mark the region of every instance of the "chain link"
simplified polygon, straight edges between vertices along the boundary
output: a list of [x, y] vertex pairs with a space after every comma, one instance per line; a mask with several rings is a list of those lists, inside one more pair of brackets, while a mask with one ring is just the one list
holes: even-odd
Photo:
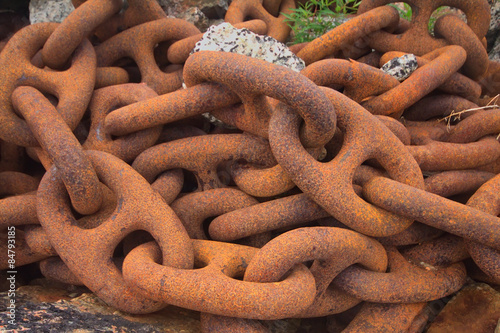
[[[362, 1], [358, 15], [310, 43], [291, 48], [309, 65], [300, 72], [242, 55], [212, 51], [189, 52], [203, 35], [189, 22], [167, 17], [156, 1], [128, 1], [128, 8], [122, 8], [121, 1], [73, 0], [76, 9], [62, 24], [46, 23], [30, 25], [18, 31], [0, 51], [0, 261], [0, 269], [8, 269], [7, 228], [16, 230], [16, 266], [38, 263], [43, 275], [66, 283], [85, 285], [110, 306], [134, 314], [151, 313], [171, 304], [200, 312], [203, 331], [268, 332], [260, 320], [320, 317], [339, 314], [363, 303], [343, 332], [397, 329], [404, 332], [426, 324], [426, 303], [454, 294], [470, 278], [500, 284], [500, 177], [500, 112], [493, 97], [500, 92], [497, 78], [500, 67], [486, 58], [483, 40], [489, 19], [487, 1], [407, 1], [415, 14], [410, 23], [401, 22], [388, 0]], [[285, 41], [290, 31], [282, 14], [294, 9], [294, 1], [237, 1], [231, 3], [225, 21]], [[419, 68], [403, 83], [378, 69], [384, 62], [409, 52], [416, 53]], [[467, 15], [467, 24], [450, 15], [437, 20], [434, 38], [426, 32], [430, 14], [441, 5], [455, 6]], [[477, 264], [476, 270], [465, 269], [464, 260]], [[214, 124], [201, 115], [208, 113], [218, 121]], [[340, 59], [341, 55], [357, 55], [355, 59]]]

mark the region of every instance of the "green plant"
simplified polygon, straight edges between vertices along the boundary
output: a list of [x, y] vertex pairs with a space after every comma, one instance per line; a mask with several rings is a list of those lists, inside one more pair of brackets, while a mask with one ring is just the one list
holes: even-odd
[[397, 9], [401, 18], [403, 18], [409, 21], [411, 21], [412, 17], [412, 10], [410, 6], [406, 3], [403, 3], [403, 8], [395, 4], [392, 3], [388, 5], [391, 6]]
[[[447, 6], [440, 6], [434, 11], [429, 19], [428, 26], [428, 30], [431, 35], [434, 35], [434, 26], [436, 21], [439, 17], [448, 13], [451, 11], [451, 7]], [[411, 21], [412, 17], [412, 10], [410, 6], [406, 3], [403, 3], [404, 7], [404, 8], [395, 4], [389, 4], [389, 6], [391, 6], [397, 9], [399, 13], [400, 17], [401, 17], [409, 21]]]
[[[326, 33], [346, 21], [346, 14], [355, 14], [362, 0], [309, 0], [301, 5], [297, 8], [292, 10], [290, 14], [281, 13], [285, 16], [286, 21], [293, 31], [293, 40], [290, 44], [296, 44], [310, 41]], [[431, 16], [428, 25], [429, 33], [433, 35], [435, 22], [441, 16], [450, 12], [450, 7], [446, 6], [440, 6]], [[409, 21], [412, 19], [412, 8], [405, 2], [402, 6], [392, 3], [388, 5], [397, 9], [401, 17]]]
[[[297, 8], [292, 10], [290, 14], [282, 14], [286, 17], [286, 21], [292, 29], [294, 36], [292, 44], [295, 44], [310, 41], [324, 34], [339, 25], [345, 22], [345, 15], [356, 12], [361, 0], [309, 0]], [[335, 11], [331, 9], [335, 7]]]
[[429, 20], [428, 27], [428, 29], [432, 36], [433, 34], [434, 36], [434, 26], [437, 19], [441, 16], [446, 14], [450, 12], [450, 7], [446, 6], [440, 6], [442, 7], [438, 7], [432, 14]]

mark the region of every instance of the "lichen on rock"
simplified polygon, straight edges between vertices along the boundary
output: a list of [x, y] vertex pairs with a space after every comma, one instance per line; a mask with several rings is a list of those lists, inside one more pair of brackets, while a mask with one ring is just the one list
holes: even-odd
[[251, 57], [261, 59], [276, 64], [284, 66], [296, 71], [300, 71], [306, 67], [304, 61], [291, 52], [286, 45], [269, 36], [259, 35], [254, 33], [247, 29], [237, 29], [230, 24], [225, 22], [215, 26], [211, 26], [196, 45], [190, 54], [204, 50], [230, 52], [245, 55]]
[[71, 1], [72, 0], [31, 0], [29, 4], [29, 17], [31, 24], [43, 22], [56, 22], [60, 23], [75, 9]]
[[408, 78], [418, 67], [416, 56], [413, 54], [406, 54], [402, 56], [394, 58], [389, 61], [383, 65], [381, 69], [388, 74], [396, 78], [401, 82]]

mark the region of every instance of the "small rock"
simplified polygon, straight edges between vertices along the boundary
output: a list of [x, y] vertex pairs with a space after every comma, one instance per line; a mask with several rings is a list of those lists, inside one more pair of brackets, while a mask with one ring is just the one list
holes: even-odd
[[229, 5], [229, 0], [158, 0], [160, 5], [168, 16], [183, 19], [193, 24], [203, 32], [207, 30], [209, 26], [220, 23], [223, 20]]
[[489, 59], [492, 60], [496, 61], [500, 61], [500, 36], [496, 41], [491, 50], [489, 53]]
[[304, 61], [291, 52], [286, 45], [269, 36], [259, 35], [254, 33], [247, 29], [238, 29], [227, 23], [223, 23], [216, 26], [210, 27], [201, 40], [196, 45], [191, 54], [204, 50], [228, 52], [240, 54], [270, 62], [276, 64], [284, 66], [296, 71], [300, 71], [306, 67]]
[[31, 24], [42, 22], [62, 22], [74, 9], [74, 7], [70, 0], [31, 0], [29, 6], [30, 20]]
[[[500, 1], [494, 0], [488, 0], [491, 10], [491, 15], [490, 24], [488, 32], [486, 36], [487, 40], [488, 52], [492, 55], [491, 51], [493, 48], [498, 38], [499, 40], [500, 26]], [[497, 54], [498, 56], [498, 51]]]
[[[190, 7], [184, 11], [174, 16], [177, 18], [185, 20], [191, 23], [197, 27], [200, 31], [204, 31], [208, 28], [209, 24], [208, 19], [200, 9], [196, 7]], [[170, 15], [168, 16], [172, 16], [174, 15]]]
[[381, 69], [385, 72], [389, 74], [397, 79], [401, 82], [410, 76], [418, 67], [416, 56], [413, 54], [407, 54], [400, 57], [397, 57], [392, 59], [383, 65]]
[[467, 333], [471, 332], [478, 333], [487, 333], [494, 332], [498, 324], [500, 316], [500, 293], [488, 285], [483, 283], [475, 283], [465, 287], [452, 299], [448, 303], [444, 308], [437, 316], [427, 331], [429, 333]]

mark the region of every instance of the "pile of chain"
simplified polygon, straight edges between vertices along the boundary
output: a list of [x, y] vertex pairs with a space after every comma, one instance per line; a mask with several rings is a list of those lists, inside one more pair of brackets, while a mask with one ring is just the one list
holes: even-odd
[[[7, 234], [16, 227], [15, 266], [38, 262], [43, 275], [63, 282], [86, 286], [110, 306], [134, 314], [152, 313], [170, 304], [201, 312], [202, 327], [205, 332], [265, 332], [267, 319], [325, 317], [363, 304], [344, 332], [392, 331], [419, 331], [427, 321], [426, 304], [457, 292], [469, 279], [500, 284], [500, 142], [500, 109], [493, 107], [499, 88], [500, 64], [488, 60], [484, 40], [490, 18], [487, 0], [408, 0], [414, 14], [411, 22], [401, 19], [388, 0], [363, 0], [355, 17], [315, 40], [291, 48], [308, 66], [300, 72], [242, 55], [212, 51], [190, 52], [203, 34], [186, 20], [167, 18], [155, 0], [130, 0], [124, 10], [121, 0], [73, 0], [76, 10], [62, 23], [38, 23], [22, 28], [6, 43], [0, 54], [0, 237], [0, 269], [9, 269]], [[285, 41], [290, 32], [283, 15], [295, 7], [294, 1], [232, 0], [225, 21]], [[419, 68], [403, 83], [379, 69], [388, 60], [407, 53], [416, 54]], [[434, 36], [427, 31], [430, 15], [441, 5], [455, 6], [466, 15], [467, 23], [452, 14], [437, 19]], [[201, 115], [209, 112], [230, 127], [214, 126]]]

